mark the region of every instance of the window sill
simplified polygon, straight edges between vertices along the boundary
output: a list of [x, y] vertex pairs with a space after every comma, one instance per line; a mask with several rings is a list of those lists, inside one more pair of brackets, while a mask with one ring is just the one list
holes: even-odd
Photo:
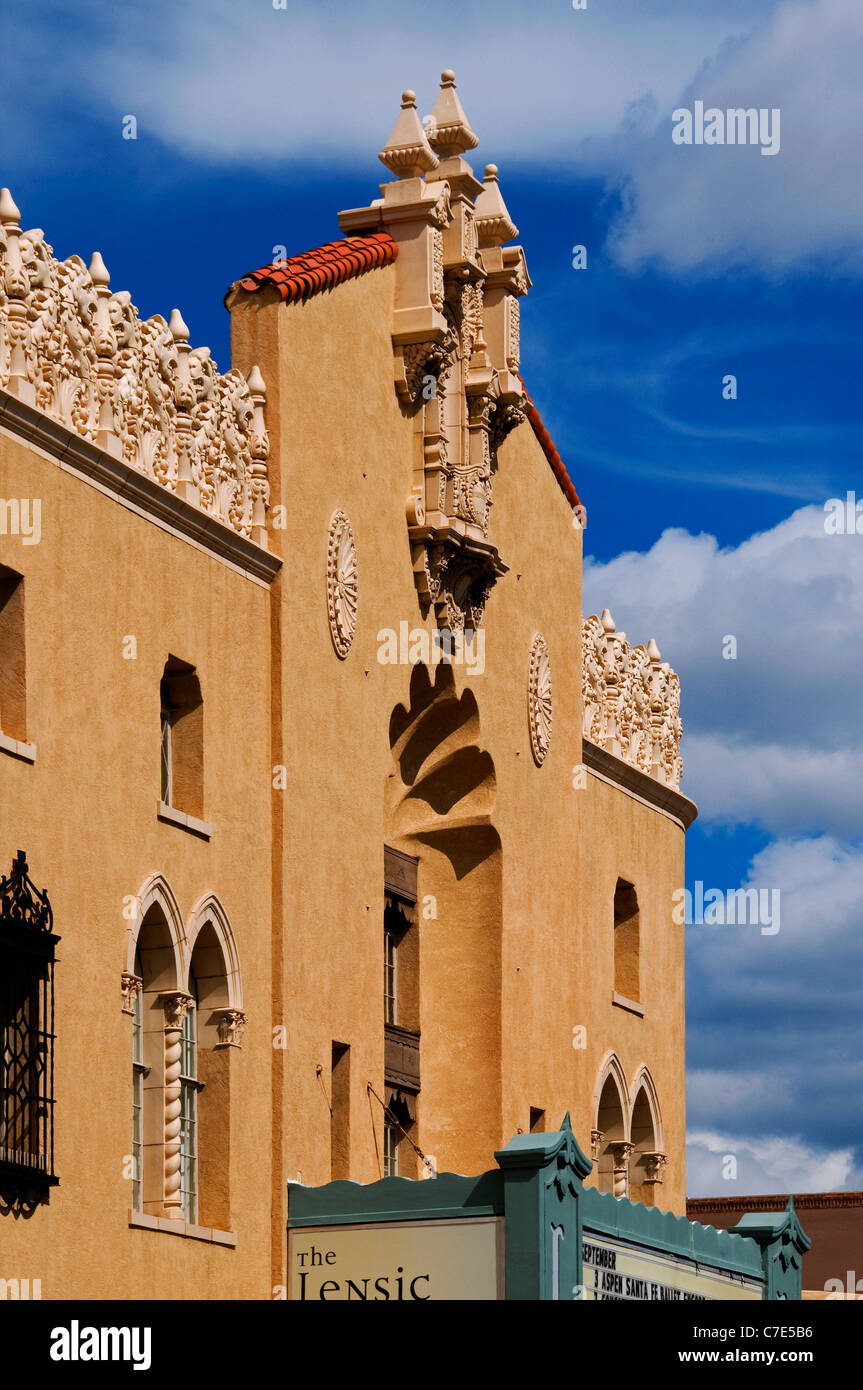
[[612, 996], [612, 1004], [638, 1016], [643, 1017], [645, 1012], [644, 1005], [636, 1001], [634, 1001], [615, 991]]
[[32, 764], [36, 762], [36, 744], [16, 740], [0, 731], [0, 750]]
[[233, 1248], [237, 1245], [237, 1232], [229, 1232], [193, 1225], [186, 1222], [135, 1211], [129, 1211], [129, 1227], [134, 1228], [161, 1231], [189, 1239], [197, 1240]]
[[157, 814], [159, 820], [178, 826], [202, 838], [209, 840], [213, 833], [213, 824], [179, 811], [159, 800]]

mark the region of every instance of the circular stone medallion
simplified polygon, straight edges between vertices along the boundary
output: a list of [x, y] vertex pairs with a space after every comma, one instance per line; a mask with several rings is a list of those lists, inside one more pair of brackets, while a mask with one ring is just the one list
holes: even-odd
[[537, 632], [531, 645], [528, 685], [528, 706], [531, 747], [535, 762], [539, 767], [544, 762], [550, 743], [552, 720], [552, 687], [548, 646], [543, 636]]
[[349, 654], [356, 628], [358, 601], [358, 567], [356, 546], [350, 521], [345, 512], [337, 510], [331, 518], [328, 534], [326, 583], [328, 616], [332, 641], [337, 654], [342, 660]]

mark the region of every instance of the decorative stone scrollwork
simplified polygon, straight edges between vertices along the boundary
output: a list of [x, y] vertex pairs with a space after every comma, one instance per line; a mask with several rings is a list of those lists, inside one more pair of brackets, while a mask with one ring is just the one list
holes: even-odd
[[342, 659], [346, 658], [350, 650], [356, 629], [358, 602], [358, 568], [357, 553], [351, 524], [345, 512], [338, 509], [331, 518], [328, 535], [326, 578], [327, 606], [331, 636], [336, 653]]
[[507, 319], [507, 367], [514, 372], [518, 370], [520, 359], [520, 304], [517, 298], [511, 297], [507, 303], [508, 310]]
[[110, 278], [99, 253], [94, 254], [89, 269], [77, 255], [57, 262], [41, 230], [21, 231], [19, 212], [7, 189], [0, 191], [0, 385], [242, 535], [265, 545], [269, 442], [264, 422], [265, 387], [257, 367], [245, 378], [236, 368], [219, 375], [208, 348], [191, 349], [185, 324], [176, 309], [169, 324], [160, 315], [141, 321], [127, 291], [110, 292]]
[[618, 632], [607, 608], [600, 617], [593, 615], [583, 623], [582, 682], [584, 712], [584, 737], [673, 789], [679, 789], [683, 766], [680, 750], [682, 727], [680, 716], [680, 685], [678, 675], [664, 662], [653, 638], [646, 647], [630, 647], [624, 632]]
[[434, 606], [438, 626], [453, 631], [477, 628], [481, 626], [488, 597], [497, 576], [492, 557], [438, 542], [425, 547], [423, 554], [423, 570], [418, 579], [420, 596]]
[[424, 378], [429, 375], [441, 377], [452, 364], [457, 341], [455, 333], [451, 330], [440, 341], [432, 340], [406, 345], [400, 349], [398, 386], [399, 394], [408, 404], [415, 405], [423, 396]]
[[531, 645], [528, 685], [528, 707], [531, 748], [537, 766], [541, 766], [547, 755], [550, 744], [552, 721], [552, 689], [549, 650], [544, 637], [537, 632]]

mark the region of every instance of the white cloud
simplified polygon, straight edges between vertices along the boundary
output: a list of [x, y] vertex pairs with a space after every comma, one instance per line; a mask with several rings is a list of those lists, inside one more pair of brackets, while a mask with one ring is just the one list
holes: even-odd
[[[684, 790], [698, 802], [703, 820], [730, 823], [758, 822], [774, 833], [786, 835], [826, 829], [852, 840], [861, 833], [859, 785], [863, 768], [863, 744], [857, 695], [863, 683], [863, 535], [826, 535], [824, 505], [804, 507], [770, 530], [753, 536], [734, 548], [720, 549], [714, 536], [669, 529], [647, 553], [627, 552], [604, 564], [586, 560], [583, 603], [585, 614], [607, 607], [633, 643], [655, 637], [665, 657], [681, 675], [683, 728]], [[722, 658], [727, 637], [737, 639], [737, 659]]]
[[[687, 1196], [692, 1197], [725, 1197], [739, 1195], [764, 1195], [845, 1190], [863, 1175], [854, 1175], [853, 1150], [845, 1148], [833, 1150], [813, 1147], [802, 1139], [777, 1136], [748, 1136], [700, 1129], [687, 1135]], [[737, 1178], [732, 1180], [724, 1178], [725, 1159], [729, 1154], [737, 1159]]]
[[[430, 8], [425, 0], [400, 0], [396, 23], [391, 0], [339, 0], [275, 10], [269, 0], [156, 0], [144, 7], [87, 7], [86, 21], [73, 24], [56, 0], [32, 10], [15, 41], [45, 55], [62, 43], [62, 64], [41, 62], [45, 86], [28, 81], [28, 63], [10, 70], [10, 80], [22, 82], [19, 105], [25, 110], [47, 97], [56, 115], [60, 90], [67, 111], [84, 102], [94, 111], [137, 113], [141, 138], [151, 131], [172, 147], [207, 161], [289, 164], [365, 159], [374, 170], [376, 155], [394, 123], [402, 88], [415, 88], [421, 115], [427, 114], [436, 98], [441, 68], [453, 67], [469, 119], [482, 140], [480, 158], [571, 164], [584, 137], [610, 136], [631, 103], [649, 89], [660, 103], [671, 103], [705, 57], [730, 35], [745, 32], [752, 21], [752, 0], [722, 6], [667, 0], [648, 15], [636, 0], [576, 13], [569, 4], [527, 7], [515, 0], [499, 0], [492, 10], [480, 0]], [[757, 10], [776, 2], [758, 0]]]
[[[640, 139], [627, 132], [615, 144], [623, 209], [610, 238], [618, 263], [632, 270], [645, 266], [722, 275], [738, 265], [774, 273], [818, 263], [863, 275], [863, 180], [859, 177], [863, 153], [863, 9], [858, 0], [787, 0], [751, 35], [724, 43], [711, 61], [704, 64], [672, 106], [692, 109], [695, 99], [709, 107], [780, 108], [781, 148], [774, 157], [763, 157], [757, 147], [673, 145], [671, 107], [661, 106], [662, 118]], [[605, 156], [601, 145], [590, 153], [595, 162]]]
[[[863, 1083], [863, 934], [860, 929], [863, 898], [863, 847], [847, 847], [828, 836], [773, 841], [754, 857], [743, 885], [779, 891], [779, 932], [765, 936], [758, 925], [693, 926], [686, 929], [688, 1037], [687, 1113], [694, 1146], [689, 1195], [842, 1188], [863, 1180], [860, 1166], [852, 1176], [854, 1147], [859, 1147], [859, 1097]], [[739, 1169], [736, 1185], [724, 1181], [716, 1153], [735, 1153]], [[701, 1131], [715, 1132], [723, 1137], [708, 1145]], [[728, 890], [736, 884], [706, 884]]]

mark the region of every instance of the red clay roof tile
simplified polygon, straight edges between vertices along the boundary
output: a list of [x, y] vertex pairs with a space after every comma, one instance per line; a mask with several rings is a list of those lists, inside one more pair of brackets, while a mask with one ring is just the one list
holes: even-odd
[[266, 284], [274, 286], [286, 303], [308, 297], [373, 268], [394, 262], [398, 253], [397, 243], [386, 233], [379, 232], [362, 237], [344, 238], [248, 273], [237, 282], [240, 288], [253, 293]]

